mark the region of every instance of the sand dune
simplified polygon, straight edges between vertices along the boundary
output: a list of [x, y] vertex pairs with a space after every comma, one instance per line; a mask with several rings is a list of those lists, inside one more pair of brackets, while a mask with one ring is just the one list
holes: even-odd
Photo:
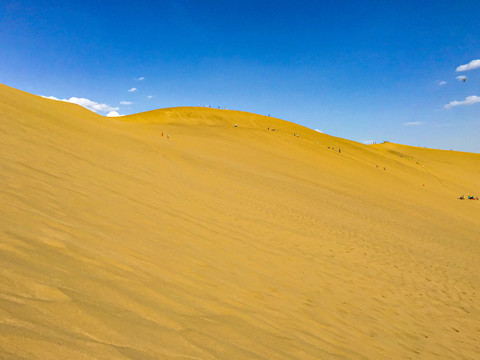
[[11, 359], [475, 359], [480, 357], [480, 201], [458, 200], [459, 194], [480, 196], [480, 154], [424, 149], [388, 143], [369, 146], [324, 134], [278, 119], [237, 111], [187, 107], [158, 110], [119, 118], [105, 118], [71, 103], [44, 99], [0, 84], [0, 263], [0, 358]]

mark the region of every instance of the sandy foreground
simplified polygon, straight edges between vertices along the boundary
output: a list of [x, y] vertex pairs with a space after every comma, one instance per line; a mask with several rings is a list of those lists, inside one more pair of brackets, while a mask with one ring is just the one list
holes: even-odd
[[181, 108], [165, 109], [118, 118], [106, 118], [69, 103], [45, 99], [0, 84], [0, 359], [465, 359], [480, 359], [480, 201], [458, 200], [459, 195], [480, 195], [480, 154], [424, 149], [388, 143], [368, 146], [323, 134], [282, 120], [242, 112], [203, 108]]

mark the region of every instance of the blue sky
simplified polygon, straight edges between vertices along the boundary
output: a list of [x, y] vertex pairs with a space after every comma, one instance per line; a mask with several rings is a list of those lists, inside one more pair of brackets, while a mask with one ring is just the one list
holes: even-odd
[[[103, 115], [115, 110], [118, 114], [130, 114], [164, 107], [208, 105], [272, 115], [338, 136], [361, 142], [386, 140], [411, 145], [480, 153], [480, 60], [480, 22], [480, 1], [371, 1], [353, 2], [325, 1], [146, 1], [138, 2], [116, 1], [0, 1], [0, 82], [35, 94], [80, 102]], [[466, 71], [456, 71], [459, 66], [468, 64]], [[457, 76], [467, 76], [466, 82], [457, 80]]]

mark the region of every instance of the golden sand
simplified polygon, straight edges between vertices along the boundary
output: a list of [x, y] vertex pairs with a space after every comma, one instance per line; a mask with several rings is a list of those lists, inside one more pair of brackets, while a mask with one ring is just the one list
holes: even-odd
[[431, 359], [480, 359], [480, 201], [457, 199], [461, 195], [480, 195], [480, 154], [424, 149], [388, 143], [369, 146], [323, 134], [279, 119], [235, 111], [189, 107], [158, 110], [119, 118], [106, 118], [69, 103], [45, 99], [0, 84], [0, 359]]

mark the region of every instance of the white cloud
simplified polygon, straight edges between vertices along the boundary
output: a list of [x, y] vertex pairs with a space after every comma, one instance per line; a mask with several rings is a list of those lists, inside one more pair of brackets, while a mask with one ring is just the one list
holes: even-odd
[[319, 129], [316, 129], [314, 130], [320, 133], [323, 133], [323, 131]]
[[114, 111], [120, 109], [117, 107], [112, 107], [106, 104], [101, 104], [85, 98], [83, 98], [72, 97], [66, 101], [77, 104], [91, 110], [96, 112], [99, 111], [105, 112], [110, 111]]
[[120, 114], [116, 111], [111, 111], [105, 116], [110, 117], [114, 117], [125, 116]]
[[53, 96], [44, 96], [42, 95], [41, 97], [53, 100], [61, 101], [65, 101], [67, 100], [62, 100]]
[[436, 83], [440, 86], [443, 86], [447, 84], [447, 82], [445, 81], [439, 81]]
[[405, 126], [417, 126], [425, 124], [425, 122], [418, 121], [415, 121], [411, 122], [406, 122], [402, 124]]
[[138, 89], [134, 87], [128, 90], [130, 92], [134, 92], [138, 90]]
[[374, 140], [362, 140], [362, 144], [363, 143], [367, 145], [373, 144], [374, 142]]
[[475, 59], [477, 60], [472, 60], [470, 63], [458, 66], [456, 70], [457, 72], [473, 70], [473, 69], [480, 68], [480, 59]]
[[126, 101], [121, 101], [120, 104], [122, 105], [126, 105], [126, 106], [134, 104], [132, 103], [134, 102]]
[[467, 77], [465, 76], [457, 76], [456, 78], [457, 80], [465, 82], [467, 79]]
[[153, 98], [154, 96], [153, 95], [149, 95], [148, 98], [149, 99]]
[[471, 105], [480, 102], [480, 97], [478, 96], [473, 95], [465, 98], [465, 100], [461, 101], [453, 101], [448, 104], [444, 105], [445, 109], [449, 109], [456, 106], [467, 105]]
[[142, 75], [141, 78], [140, 76], [137, 80], [141, 81], [145, 79]]
[[59, 99], [53, 96], [42, 96], [42, 97], [54, 100], [72, 103], [79, 105], [88, 109], [95, 112], [99, 112], [115, 111], [119, 109], [118, 107], [113, 107], [106, 104], [101, 104], [85, 98], [72, 97], [68, 99]]

